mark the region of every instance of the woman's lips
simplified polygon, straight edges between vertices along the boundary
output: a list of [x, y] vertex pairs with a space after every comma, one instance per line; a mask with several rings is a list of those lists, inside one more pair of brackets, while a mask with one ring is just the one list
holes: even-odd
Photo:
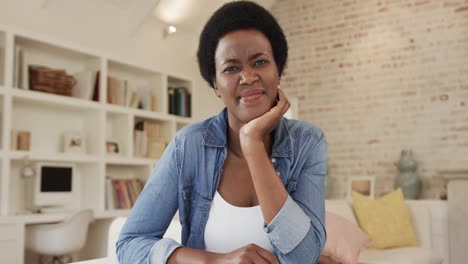
[[241, 96], [240, 99], [242, 102], [247, 103], [251, 103], [255, 102], [261, 98], [263, 94], [262, 90], [257, 92], [248, 93], [246, 94]]

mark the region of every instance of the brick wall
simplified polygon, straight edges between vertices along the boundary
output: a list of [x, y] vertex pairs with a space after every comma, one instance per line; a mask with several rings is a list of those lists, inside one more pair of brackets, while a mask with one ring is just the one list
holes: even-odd
[[418, 173], [423, 179], [423, 198], [433, 198], [444, 192], [445, 184], [437, 172], [438, 169], [468, 166], [468, 1], [404, 0], [346, 0], [278, 0], [271, 10], [284, 29], [290, 45], [290, 55], [288, 67], [282, 81], [282, 86], [289, 96], [299, 97], [299, 117], [322, 128], [327, 136], [329, 147], [329, 171], [332, 181], [331, 198], [341, 198], [347, 194], [347, 176], [376, 176], [375, 192], [379, 196], [393, 190], [393, 182], [398, 172], [396, 166], [402, 148], [411, 148], [418, 163]]

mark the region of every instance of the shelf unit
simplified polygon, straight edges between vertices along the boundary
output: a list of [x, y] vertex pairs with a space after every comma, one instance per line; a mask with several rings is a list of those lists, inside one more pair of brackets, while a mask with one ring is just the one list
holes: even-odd
[[[101, 51], [95, 51], [30, 33], [0, 27], [0, 191], [0, 216], [9, 216], [22, 213], [27, 209], [31, 199], [31, 178], [21, 177], [21, 170], [26, 162], [31, 164], [42, 161], [75, 164], [79, 177], [79, 189], [81, 194], [76, 201], [78, 208], [92, 208], [97, 216], [104, 217], [114, 217], [128, 214], [129, 210], [108, 209], [106, 205], [106, 177], [121, 179], [137, 178], [145, 181], [159, 160], [153, 158], [139, 157], [135, 155], [134, 139], [134, 125], [140, 121], [149, 121], [160, 125], [162, 136], [166, 142], [170, 141], [177, 131], [193, 122], [192, 118], [182, 117], [169, 114], [168, 95], [168, 88], [175, 85], [186, 87], [192, 97], [196, 96], [190, 80], [166, 73], [147, 65], [141, 65]], [[24, 64], [41, 65], [57, 69], [64, 69], [69, 74], [84, 71], [99, 72], [99, 100], [58, 95], [30, 90], [28, 82], [24, 78], [26, 68], [18, 63], [19, 59]], [[107, 88], [109, 77], [126, 80], [139, 89], [144, 89], [153, 101], [153, 108], [146, 110], [107, 103]], [[84, 139], [84, 152], [68, 154], [64, 152], [64, 134], [71, 131], [78, 131]], [[11, 150], [10, 143], [12, 130], [25, 130], [30, 132], [30, 151]], [[106, 141], [118, 142], [118, 153], [108, 154], [106, 150]], [[20, 58], [18, 50], [22, 52]]]

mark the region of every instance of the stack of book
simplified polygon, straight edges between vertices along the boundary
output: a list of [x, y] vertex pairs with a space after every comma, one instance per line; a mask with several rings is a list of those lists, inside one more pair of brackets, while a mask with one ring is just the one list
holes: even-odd
[[106, 200], [106, 205], [107, 209], [131, 209], [136, 200], [138, 196], [141, 192], [144, 186], [145, 182], [139, 179], [134, 178], [132, 179], [118, 179], [107, 176], [106, 179], [106, 191], [107, 195]]
[[[128, 80], [124, 80], [116, 78], [117, 77], [107, 76], [107, 103], [112, 104], [124, 106], [132, 108], [145, 110], [150, 111], [157, 111], [157, 97], [153, 95], [149, 86], [147, 85], [141, 85], [139, 86], [132, 82]], [[99, 101], [99, 78], [100, 72], [98, 71], [96, 75], [92, 100]]]
[[167, 144], [166, 139], [162, 125], [153, 122], [147, 121], [140, 121], [135, 124], [134, 129], [134, 152], [135, 156], [140, 157], [145, 157], [155, 159], [161, 158]]
[[133, 83], [127, 80], [123, 80], [113, 77], [109, 76], [107, 82], [107, 103], [114, 104], [134, 108], [146, 110], [151, 111], [156, 107], [152, 105], [157, 102], [153, 102], [153, 97], [149, 88], [150, 87], [144, 86], [138, 87]]
[[191, 95], [186, 87], [169, 87], [168, 90], [168, 97], [169, 113], [172, 114], [185, 117], [191, 117]]

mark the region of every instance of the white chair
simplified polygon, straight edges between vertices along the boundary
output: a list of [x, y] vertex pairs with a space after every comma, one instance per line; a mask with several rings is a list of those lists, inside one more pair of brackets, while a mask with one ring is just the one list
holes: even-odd
[[115, 219], [114, 219], [111, 224], [109, 228], [108, 239], [107, 253], [107, 257], [114, 261], [116, 264], [117, 262], [116, 249], [116, 243], [118, 239], [119, 234], [125, 223], [127, 218], [125, 217], [119, 217]]
[[86, 209], [77, 212], [62, 222], [54, 224], [42, 224], [27, 226], [26, 233], [26, 248], [41, 255], [54, 256], [54, 260], [59, 260], [58, 257], [72, 254], [80, 251], [85, 244], [89, 225], [93, 218], [92, 210]]

